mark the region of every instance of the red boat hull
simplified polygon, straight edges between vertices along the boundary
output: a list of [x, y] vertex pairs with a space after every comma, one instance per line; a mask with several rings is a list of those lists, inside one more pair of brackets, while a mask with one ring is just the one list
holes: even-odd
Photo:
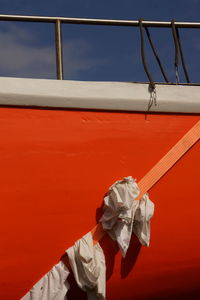
[[[11, 108], [1, 108], [0, 117], [1, 148], [0, 163], [1, 168], [0, 179], [1, 213], [0, 224], [1, 237], [0, 242], [0, 299], [13, 300], [21, 298], [38, 280], [56, 264], [69, 246], [95, 226], [102, 211], [103, 196], [114, 181], [130, 175], [139, 181], [199, 119], [199, 115], [148, 114], [147, 118], [141, 113], [102, 112]], [[149, 192], [150, 198], [155, 204], [155, 212], [151, 225], [151, 242], [149, 248], [142, 247], [134, 236], [126, 258], [122, 259], [115, 243], [107, 236], [102, 239], [101, 244], [106, 257], [107, 271], [107, 300], [132, 299], [136, 300], [177, 299], [197, 299], [200, 292], [199, 282], [200, 260], [199, 184], [200, 146], [197, 142], [181, 159]], [[68, 295], [69, 299], [84, 299], [84, 295], [70, 278], [71, 288]]]

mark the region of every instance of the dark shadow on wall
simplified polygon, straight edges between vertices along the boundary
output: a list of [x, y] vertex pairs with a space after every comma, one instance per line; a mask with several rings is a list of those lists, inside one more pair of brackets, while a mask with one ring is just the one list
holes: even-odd
[[[198, 300], [199, 298], [200, 292], [200, 288], [198, 289], [192, 290], [186, 291], [188, 292], [174, 291], [172, 290], [171, 292], [163, 291], [158, 291], [158, 293], [144, 296], [132, 296], [134, 295], [126, 296], [122, 299], [125, 300], [166, 300]], [[115, 300], [122, 300], [121, 296], [114, 299]]]
[[[200, 286], [199, 289], [193, 289], [186, 291], [170, 290], [157, 291], [159, 292], [153, 295], [149, 295], [145, 297], [140, 298], [137, 300], [170, 300], [198, 300], [200, 297]], [[133, 298], [129, 299], [132, 300], [132, 299]], [[129, 300], [128, 298], [127, 300]]]
[[80, 289], [77, 284], [71, 271], [67, 279], [67, 280], [70, 286], [70, 288], [67, 294], [67, 298], [65, 299], [78, 300], [85, 300], [89, 299], [87, 297], [87, 293]]
[[133, 268], [136, 262], [140, 252], [142, 246], [141, 245], [137, 237], [133, 234], [131, 240], [127, 253], [126, 252], [126, 257], [121, 259], [121, 278], [126, 278], [129, 274]]
[[115, 242], [106, 234], [101, 240], [99, 243], [101, 247], [103, 250], [105, 258], [106, 266], [106, 280], [107, 280], [112, 276], [114, 268], [115, 261], [115, 257], [119, 250], [118, 247], [117, 243]]

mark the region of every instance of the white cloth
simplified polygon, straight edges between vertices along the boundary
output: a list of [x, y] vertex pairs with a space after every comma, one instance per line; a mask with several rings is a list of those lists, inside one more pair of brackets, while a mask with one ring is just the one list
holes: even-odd
[[79, 240], [71, 247], [66, 251], [68, 255], [69, 261], [71, 267], [76, 281], [78, 285], [82, 290], [86, 291], [89, 300], [95, 300], [99, 299], [104, 300], [105, 298], [105, 285], [106, 281], [105, 274], [106, 272], [105, 259], [103, 251], [99, 244], [93, 245], [92, 234], [89, 232]]
[[61, 261], [53, 267], [49, 272], [36, 283], [33, 287], [21, 300], [65, 300], [67, 299], [66, 295], [69, 289], [69, 283], [67, 282], [67, 278], [69, 274], [69, 270], [68, 269], [62, 261]]
[[122, 180], [117, 181], [110, 187], [107, 195], [104, 199], [104, 211], [103, 215], [100, 220], [104, 229], [107, 231], [113, 240], [117, 240], [120, 249], [124, 258], [129, 246], [132, 233], [133, 232], [136, 234], [142, 245], [149, 246], [150, 236], [150, 220], [153, 215], [154, 211], [154, 204], [149, 198], [147, 193], [139, 200], [135, 200], [139, 194], [139, 189], [134, 179], [130, 175]]

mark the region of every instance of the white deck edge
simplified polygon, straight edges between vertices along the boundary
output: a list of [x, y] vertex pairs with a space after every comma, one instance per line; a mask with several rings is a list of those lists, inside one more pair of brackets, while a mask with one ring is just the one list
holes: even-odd
[[[147, 111], [150, 95], [148, 91], [148, 84], [120, 82], [91, 82], [64, 80], [32, 79], [0, 77], [0, 105], [11, 106], [30, 106], [56, 108], [81, 109], [107, 110], [124, 111], [134, 111], [143, 112]], [[150, 110], [152, 112], [180, 113], [200, 113], [200, 86], [161, 85], [156, 85], [157, 101], [157, 106], [153, 105]]]

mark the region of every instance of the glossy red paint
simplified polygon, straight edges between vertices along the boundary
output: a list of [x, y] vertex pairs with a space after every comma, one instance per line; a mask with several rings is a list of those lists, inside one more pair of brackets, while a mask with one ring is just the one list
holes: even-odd
[[[103, 197], [112, 183], [125, 176], [131, 175], [139, 181], [154, 165], [199, 119], [199, 115], [181, 115], [149, 114], [146, 121], [143, 113], [95, 112], [0, 108], [0, 195], [1, 199], [0, 220], [0, 299], [11, 300], [19, 299], [58, 261], [65, 250], [84, 234], [94, 227], [101, 212]], [[194, 299], [199, 292], [200, 247], [199, 196], [199, 142], [150, 190], [150, 198], [155, 202], [156, 208], [152, 222], [151, 243], [149, 248], [141, 247], [134, 236], [126, 259], [122, 260], [115, 244], [106, 236], [101, 242], [107, 261], [107, 300], [130, 299]], [[78, 290], [71, 278], [71, 285], [69, 299], [84, 299], [84, 295]]]

